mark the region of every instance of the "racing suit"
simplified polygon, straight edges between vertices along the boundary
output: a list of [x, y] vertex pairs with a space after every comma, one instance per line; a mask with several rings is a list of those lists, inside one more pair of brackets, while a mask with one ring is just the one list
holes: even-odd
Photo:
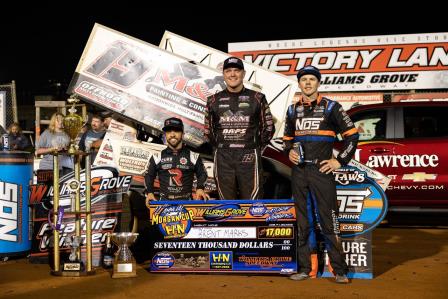
[[268, 144], [273, 135], [275, 130], [271, 113], [264, 94], [243, 87], [239, 93], [232, 93], [226, 89], [208, 98], [205, 114], [205, 138], [214, 148], [214, 172], [220, 199], [260, 199], [263, 194], [261, 151], [264, 146]]
[[292, 168], [292, 193], [298, 214], [297, 218], [298, 226], [298, 259], [301, 272], [309, 273], [311, 268], [309, 240], [310, 228], [309, 217], [307, 209], [307, 194], [318, 212], [318, 218], [325, 241], [331, 265], [336, 274], [347, 274], [348, 268], [343, 255], [339, 233], [338, 210], [335, 180], [333, 174], [326, 174], [319, 171], [321, 161], [332, 159], [333, 145], [336, 135], [340, 133], [344, 139], [344, 145], [342, 150], [336, 158], [341, 165], [346, 165], [355, 153], [359, 136], [353, 123], [340, 104], [321, 96], [315, 100], [306, 106], [301, 99], [296, 103], [289, 106], [287, 111], [284, 135], [284, 147], [286, 155], [294, 147], [294, 143], [300, 142], [303, 150], [303, 161]]
[[160, 200], [166, 200], [191, 199], [194, 176], [195, 174], [197, 178], [197, 189], [203, 189], [208, 176], [201, 158], [195, 153], [184, 147], [178, 151], [174, 151], [168, 147], [162, 151], [160, 157], [152, 156], [147, 170], [145, 174], [145, 184], [147, 193], [154, 193], [154, 180], [158, 174], [160, 185]]

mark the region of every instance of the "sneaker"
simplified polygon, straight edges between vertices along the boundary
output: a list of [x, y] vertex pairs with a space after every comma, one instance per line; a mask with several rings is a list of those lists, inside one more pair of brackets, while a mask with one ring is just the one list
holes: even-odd
[[299, 281], [305, 280], [311, 277], [307, 274], [308, 273], [302, 272], [300, 273], [294, 274], [290, 276], [289, 275], [289, 279], [297, 281]]
[[335, 278], [335, 281], [336, 283], [345, 284], [349, 283], [349, 280], [345, 274], [340, 274], [342, 275], [337, 274]]

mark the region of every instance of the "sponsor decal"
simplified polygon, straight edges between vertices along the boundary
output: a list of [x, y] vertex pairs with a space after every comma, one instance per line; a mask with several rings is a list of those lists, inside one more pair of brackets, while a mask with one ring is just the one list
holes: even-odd
[[[118, 218], [114, 216], [112, 217], [101, 217], [92, 219], [92, 245], [98, 245], [105, 244], [106, 236], [108, 232], [113, 232], [118, 223]], [[38, 250], [41, 252], [47, 251], [50, 247], [50, 239], [52, 235], [53, 227], [47, 222], [42, 222], [35, 236], [38, 243]], [[61, 225], [59, 236], [59, 246], [62, 248], [70, 248], [66, 241], [66, 237], [75, 233], [75, 221], [72, 217], [71, 219], [64, 219]], [[82, 240], [81, 245], [85, 245], [86, 235], [85, 237], [86, 225], [85, 218], [81, 218], [81, 222]]]
[[250, 116], [238, 115], [232, 115], [228, 116], [221, 116], [219, 122], [219, 123], [232, 122], [242, 122], [246, 123], [250, 122]]
[[381, 155], [369, 156], [366, 166], [374, 168], [383, 167], [436, 167], [439, 165], [439, 157], [434, 154], [431, 155], [425, 154], [423, 155]]
[[265, 215], [267, 211], [267, 209], [265, 205], [263, 203], [259, 202], [255, 202], [249, 209], [249, 213], [253, 216], [256, 217], [260, 217]]
[[[93, 204], [99, 201], [108, 195], [113, 194], [125, 193], [129, 190], [132, 179], [132, 175], [119, 176], [117, 168], [106, 166], [100, 166], [98, 167], [93, 167], [91, 171], [91, 203]], [[74, 183], [74, 172], [70, 173], [70, 174], [63, 176], [59, 182], [60, 196], [60, 206], [67, 208], [71, 205], [71, 190], [70, 183]], [[45, 184], [29, 185], [30, 194], [29, 203], [37, 203], [42, 202], [43, 199], [53, 197], [53, 186]], [[85, 172], [82, 170], [80, 177], [79, 187], [81, 199], [81, 206], [85, 206], [85, 191], [86, 187], [85, 176]]]
[[242, 159], [242, 163], [250, 163], [254, 162], [255, 158], [255, 153], [251, 153], [253, 154], [245, 154]]
[[288, 263], [292, 261], [292, 257], [282, 256], [239, 256], [238, 258], [238, 262], [242, 263], [246, 266], [251, 266], [256, 265], [265, 268], [283, 267], [283, 263]]
[[175, 259], [171, 253], [167, 252], [160, 252], [155, 255], [152, 260], [152, 265], [157, 268], [160, 269], [166, 269], [170, 268], [174, 265]]
[[378, 225], [384, 218], [387, 211], [387, 199], [385, 194], [381, 187], [371, 178], [367, 176], [364, 172], [360, 171], [356, 168], [347, 166], [338, 170], [336, 177], [336, 181], [338, 185], [337, 192], [337, 198], [339, 206], [339, 217], [338, 215], [339, 229], [342, 237], [350, 237], [364, 234], [370, 231]]
[[428, 174], [424, 172], [415, 172], [411, 174], [404, 174], [402, 179], [405, 180], [411, 180], [414, 182], [426, 182], [426, 180], [434, 180], [438, 177], [437, 176], [436, 174]]
[[247, 214], [247, 208], [241, 208], [240, 205], [236, 204], [226, 204], [224, 205], [220, 205], [210, 208], [206, 209], [202, 216], [205, 220], [212, 221], [217, 221], [229, 219], [235, 217], [241, 217]]
[[111, 108], [117, 111], [122, 111], [129, 105], [129, 101], [121, 97], [115, 92], [111, 88], [104, 87], [94, 83], [86, 81], [81, 81], [74, 91], [82, 96], [92, 100], [103, 105]]
[[185, 165], [186, 165], [188, 161], [185, 157], [181, 157], [183, 158], [179, 158], [181, 159], [179, 160], [180, 164]]
[[318, 130], [321, 122], [323, 121], [323, 117], [319, 118], [307, 118], [297, 119], [296, 122], [296, 130]]
[[282, 219], [291, 219], [295, 218], [295, 214], [291, 213], [293, 209], [291, 207], [285, 206], [281, 206], [279, 207], [273, 207], [269, 209], [268, 209], [266, 214], [269, 215], [266, 219], [266, 222], [275, 222]]
[[0, 241], [18, 242], [20, 233], [19, 230], [21, 211], [19, 211], [19, 203], [18, 199], [21, 198], [21, 192], [22, 186], [17, 184], [0, 181]]
[[333, 172], [334, 173], [336, 182], [337, 182], [342, 185], [347, 185], [353, 182], [357, 183], [361, 183], [365, 181], [366, 176], [365, 172], [354, 169], [346, 169], [342, 168], [344, 169], [339, 169]]
[[210, 254], [209, 258], [210, 262], [210, 268], [212, 269], [231, 270], [233, 265], [233, 252], [231, 251], [212, 251], [208, 254]]
[[183, 205], [164, 205], [158, 207], [155, 212], [151, 220], [151, 225], [158, 225], [159, 229], [163, 235], [165, 239], [172, 238], [179, 238], [183, 237], [187, 235], [191, 227], [192, 221], [194, 218], [194, 212], [186, 209]]

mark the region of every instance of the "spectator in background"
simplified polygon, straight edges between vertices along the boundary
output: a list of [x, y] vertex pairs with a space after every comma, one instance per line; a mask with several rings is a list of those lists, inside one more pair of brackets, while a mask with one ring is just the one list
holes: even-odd
[[90, 158], [91, 156], [91, 163], [92, 165], [96, 157], [98, 151], [100, 147], [106, 131], [104, 127], [104, 120], [102, 116], [96, 114], [92, 116], [91, 125], [91, 129], [84, 133], [81, 138], [79, 142], [79, 150], [89, 152], [91, 153]]
[[30, 143], [26, 136], [22, 133], [22, 129], [18, 123], [14, 122], [9, 126], [8, 130], [9, 140], [9, 144], [10, 150], [24, 150], [28, 147], [29, 147]]
[[106, 112], [101, 113], [102, 118], [103, 116], [104, 122], [103, 120], [104, 125], [104, 129], [105, 127], [106, 131], [109, 127], [112, 119], [113, 113], [108, 111], [104, 111]]
[[[53, 157], [52, 153], [67, 150], [70, 143], [70, 138], [67, 133], [64, 132], [63, 127], [63, 123], [64, 115], [58, 112], [52, 115], [48, 129], [45, 130], [40, 137], [36, 145], [36, 155], [44, 155], [39, 165], [39, 170], [48, 170], [53, 169]], [[59, 167], [61, 174], [64, 175], [72, 171], [74, 167], [73, 160], [69, 155], [59, 155], [58, 157]]]

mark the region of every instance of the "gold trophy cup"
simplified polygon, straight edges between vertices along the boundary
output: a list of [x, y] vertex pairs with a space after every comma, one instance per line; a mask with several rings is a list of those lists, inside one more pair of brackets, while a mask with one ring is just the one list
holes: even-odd
[[76, 154], [77, 149], [75, 145], [75, 140], [81, 130], [83, 123], [83, 119], [80, 115], [76, 114], [76, 110], [75, 105], [80, 101], [76, 97], [76, 95], [72, 95], [67, 101], [69, 103], [73, 105], [71, 107], [68, 111], [70, 112], [69, 115], [65, 116], [63, 121], [64, 125], [64, 130], [69, 136], [71, 140], [70, 145], [68, 152], [70, 154]]
[[137, 276], [136, 271], [136, 262], [128, 246], [134, 243], [139, 234], [138, 233], [124, 232], [119, 233], [112, 233], [111, 236], [112, 241], [118, 246], [118, 250], [115, 255], [115, 259], [113, 267], [113, 273], [112, 278], [135, 277]]

